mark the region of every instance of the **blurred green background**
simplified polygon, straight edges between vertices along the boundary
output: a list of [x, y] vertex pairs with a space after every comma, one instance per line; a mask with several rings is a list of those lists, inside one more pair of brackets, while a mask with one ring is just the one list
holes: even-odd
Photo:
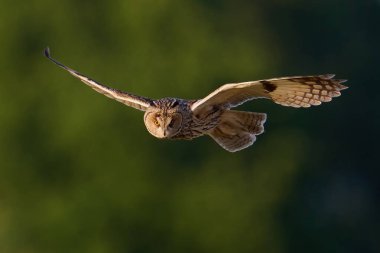
[[[325, 0], [321, 1], [291, 0], [256, 1], [240, 0], [166, 0], [94, 1], [0, 0], [0, 253], [89, 252], [126, 252], [130, 253], [171, 252], [345, 252], [380, 252], [379, 183], [379, 134], [380, 0]], [[112, 87], [155, 98], [165, 97], [200, 98], [224, 83], [294, 75], [336, 73], [338, 78], [350, 79], [341, 97], [321, 106], [307, 109], [287, 108], [262, 100], [246, 104], [239, 109], [269, 113], [265, 134], [260, 136], [254, 146], [234, 154], [224, 151], [209, 136], [190, 141], [160, 141], [149, 135], [143, 124], [142, 113], [98, 94], [44, 58], [42, 53], [45, 46], [50, 46], [53, 57], [81, 72]]]

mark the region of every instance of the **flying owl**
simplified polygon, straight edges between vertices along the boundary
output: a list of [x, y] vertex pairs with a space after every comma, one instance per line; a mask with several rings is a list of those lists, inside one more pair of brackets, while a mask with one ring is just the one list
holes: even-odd
[[255, 142], [256, 136], [264, 132], [264, 124], [267, 117], [265, 113], [250, 112], [233, 110], [231, 108], [238, 106], [252, 99], [261, 98], [269, 99], [278, 104], [297, 108], [302, 107], [308, 107], [331, 101], [333, 97], [341, 96], [340, 91], [348, 87], [341, 84], [347, 80], [333, 79], [334, 75], [330, 74], [311, 76], [303, 76], [285, 77], [238, 83], [232, 83], [223, 85], [202, 99], [192, 100], [173, 98], [152, 99], [125, 92], [105, 86], [88, 77], [87, 77], [51, 58], [49, 48], [44, 51], [46, 57], [96, 91], [108, 97], [116, 100], [126, 105], [145, 112], [144, 117], [144, 123], [150, 134], [161, 139], [182, 139], [189, 140], [204, 135], [210, 135], [221, 147], [230, 152], [235, 152], [246, 148]]

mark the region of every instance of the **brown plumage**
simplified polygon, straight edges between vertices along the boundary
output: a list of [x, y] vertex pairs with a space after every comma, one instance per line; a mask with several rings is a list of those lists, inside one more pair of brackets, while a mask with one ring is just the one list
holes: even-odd
[[145, 112], [144, 121], [148, 131], [155, 137], [165, 139], [192, 139], [204, 135], [209, 135], [221, 146], [228, 151], [233, 152], [246, 148], [255, 142], [256, 136], [264, 132], [264, 124], [266, 120], [266, 113], [261, 113], [237, 111], [230, 109], [255, 98], [265, 98], [284, 106], [297, 107], [309, 107], [313, 105], [319, 105], [323, 102], [329, 102], [334, 97], [340, 96], [340, 91], [348, 88], [340, 83], [347, 81], [334, 79], [332, 74], [311, 76], [286, 77], [239, 83], [226, 84], [218, 88], [203, 99], [195, 100], [189, 100], [174, 98], [151, 99], [110, 88], [97, 82], [90, 78], [83, 75], [51, 58], [48, 47], [45, 51], [45, 56], [62, 68], [98, 92], [127, 105]]

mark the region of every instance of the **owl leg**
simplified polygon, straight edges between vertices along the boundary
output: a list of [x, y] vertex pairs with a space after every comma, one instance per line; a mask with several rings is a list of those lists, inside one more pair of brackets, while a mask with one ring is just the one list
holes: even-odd
[[228, 110], [221, 115], [221, 120], [217, 127], [211, 130], [209, 134], [218, 144], [228, 151], [235, 152], [243, 149], [253, 144], [256, 140], [256, 136], [264, 132], [264, 124], [266, 120], [266, 114], [262, 113], [248, 112]]

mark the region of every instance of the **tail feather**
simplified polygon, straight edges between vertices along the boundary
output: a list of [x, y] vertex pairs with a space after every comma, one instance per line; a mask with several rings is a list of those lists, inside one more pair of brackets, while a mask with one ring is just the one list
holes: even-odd
[[253, 144], [256, 140], [256, 136], [264, 132], [264, 124], [266, 120], [266, 114], [262, 113], [248, 112], [228, 110], [222, 114], [220, 122], [218, 126], [213, 129], [209, 134], [218, 144], [228, 151], [235, 152], [243, 149]]

